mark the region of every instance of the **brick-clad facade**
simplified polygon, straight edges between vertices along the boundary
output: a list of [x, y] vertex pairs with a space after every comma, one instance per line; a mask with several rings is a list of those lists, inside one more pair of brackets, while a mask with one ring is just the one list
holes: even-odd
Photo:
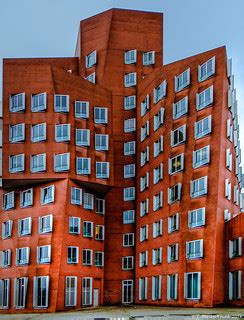
[[243, 221], [239, 203], [241, 183], [240, 152], [234, 83], [230, 63], [227, 59], [225, 46], [163, 66], [163, 14], [117, 9], [112, 9], [80, 22], [75, 58], [4, 59], [3, 68], [3, 175], [1, 229], [0, 309], [10, 312], [52, 312], [89, 306], [135, 303], [149, 305], [213, 307], [227, 304], [243, 306], [243, 265], [242, 261]]

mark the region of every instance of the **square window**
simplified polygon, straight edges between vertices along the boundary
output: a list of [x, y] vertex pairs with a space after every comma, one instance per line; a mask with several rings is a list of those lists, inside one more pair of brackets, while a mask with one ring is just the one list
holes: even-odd
[[85, 158], [77, 157], [76, 160], [76, 173], [82, 175], [87, 175], [91, 174], [91, 159], [89, 158]]
[[25, 168], [25, 155], [23, 154], [17, 154], [19, 155], [14, 155], [9, 157], [9, 171], [10, 173], [14, 173], [23, 172]]
[[75, 117], [78, 118], [88, 119], [89, 117], [89, 102], [87, 101], [75, 101]]
[[25, 93], [18, 93], [20, 94], [11, 95], [10, 98], [10, 112], [17, 112], [24, 111], [25, 109]]
[[32, 125], [31, 128], [31, 141], [34, 142], [46, 141], [46, 123], [39, 123], [41, 124]]
[[125, 50], [124, 57], [124, 63], [127, 64], [132, 64], [136, 63], [137, 59], [137, 50], [127, 50], [126, 52]]
[[70, 124], [56, 124], [55, 127], [55, 138], [56, 142], [69, 142], [70, 140]]
[[136, 72], [131, 72], [133, 73], [128, 73], [124, 75], [124, 86], [127, 87], [132, 87], [136, 86], [137, 82], [137, 76]]
[[144, 52], [143, 55], [143, 65], [145, 66], [149, 66], [154, 64], [155, 62], [155, 51], [151, 51], [149, 52]]
[[36, 155], [32, 155], [31, 158], [31, 167], [30, 169], [32, 173], [34, 173], [46, 171], [46, 154], [38, 154]]
[[198, 81], [201, 82], [207, 79], [213, 75], [215, 74], [215, 57], [213, 57], [206, 62], [201, 65], [198, 66]]
[[12, 143], [18, 142], [22, 142], [25, 141], [25, 125], [26, 124], [23, 123], [19, 124], [11, 125], [9, 128], [9, 141]]
[[31, 111], [34, 112], [38, 112], [45, 111], [47, 107], [46, 102], [47, 98], [47, 94], [45, 93], [39, 93], [41, 94], [36, 94], [32, 95], [31, 99]]
[[97, 124], [107, 124], [108, 122], [108, 109], [106, 108], [99, 107], [95, 107], [94, 110], [94, 122]]
[[76, 144], [77, 146], [81, 146], [85, 147], [86, 146], [90, 146], [90, 130], [88, 129], [76, 129]]
[[57, 112], [65, 113], [69, 112], [69, 96], [67, 95], [62, 95], [56, 94], [54, 97], [54, 111]]
[[62, 172], [69, 171], [70, 167], [70, 155], [69, 153], [66, 153], [62, 154], [58, 154], [54, 155], [54, 171], [57, 172]]
[[190, 68], [189, 68], [186, 70], [178, 76], [176, 77], [175, 78], [175, 92], [178, 92], [184, 89], [189, 86], [190, 82]]
[[172, 108], [173, 114], [173, 116], [172, 114], [174, 120], [179, 118], [187, 114], [188, 110], [188, 96], [185, 97], [177, 102], [173, 104], [173, 110]]

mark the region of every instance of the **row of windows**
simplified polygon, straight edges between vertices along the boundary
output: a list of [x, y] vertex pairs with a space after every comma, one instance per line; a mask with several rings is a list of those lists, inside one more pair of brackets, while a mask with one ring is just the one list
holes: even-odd
[[[95, 198], [94, 195], [86, 192], [82, 192], [82, 188], [71, 187], [70, 192], [70, 203], [76, 205], [83, 205], [84, 209], [93, 210], [95, 206], [96, 213], [105, 214], [105, 200], [103, 199]], [[40, 201], [41, 205], [45, 205], [54, 202], [55, 196], [55, 186], [51, 185], [40, 189]], [[33, 188], [31, 188], [20, 192], [20, 208], [24, 208], [28, 207], [33, 206]], [[3, 194], [3, 210], [15, 209], [15, 197], [16, 193], [13, 191]]]
[[[38, 246], [36, 253], [36, 262], [39, 264], [47, 264], [51, 263], [51, 245], [47, 245], [43, 246]], [[15, 262], [16, 266], [27, 266], [30, 262], [30, 247], [23, 247], [21, 248], [16, 248]], [[79, 257], [79, 247], [73, 246], [67, 246], [67, 264], [77, 264]], [[11, 267], [11, 255], [12, 251], [9, 249], [0, 251], [1, 263], [1, 268]], [[82, 266], [89, 266], [93, 265], [93, 250], [89, 249], [82, 249]], [[104, 253], [99, 251], [94, 253], [94, 265], [101, 268], [104, 264]]]

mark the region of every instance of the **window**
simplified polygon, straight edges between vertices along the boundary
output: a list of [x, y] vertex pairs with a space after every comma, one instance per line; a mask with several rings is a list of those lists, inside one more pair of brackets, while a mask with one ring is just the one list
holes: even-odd
[[137, 79], [137, 75], [136, 72], [131, 72], [133, 73], [128, 73], [124, 75], [124, 86], [127, 87], [131, 87], [136, 86]]
[[133, 256], [129, 256], [125, 257], [122, 257], [122, 270], [133, 270], [134, 266]]
[[40, 276], [38, 277], [34, 277], [33, 300], [33, 306], [36, 308], [43, 308], [43, 307], [47, 308], [48, 306], [49, 287], [49, 276]]
[[18, 93], [20, 94], [11, 95], [10, 100], [10, 112], [15, 112], [24, 111], [25, 109], [25, 93]]
[[14, 305], [16, 309], [21, 309], [26, 307], [26, 296], [27, 292], [28, 278], [26, 277], [22, 277], [20, 278], [15, 278], [14, 281]]
[[168, 188], [168, 204], [171, 204], [175, 202], [180, 200], [181, 198], [181, 183], [179, 183], [170, 188]]
[[71, 204], [81, 205], [82, 203], [82, 189], [74, 187], [71, 187]]
[[153, 238], [156, 238], [162, 235], [162, 219], [159, 220], [153, 223]]
[[140, 202], [140, 217], [142, 217], [149, 212], [149, 199], [145, 199], [145, 200]]
[[96, 209], [96, 213], [103, 214], [105, 213], [105, 200], [103, 199], [96, 198], [96, 206], [95, 204]]
[[176, 77], [175, 78], [175, 92], [178, 92], [189, 86], [190, 82], [190, 68], [189, 68], [186, 70], [178, 76]]
[[179, 230], [179, 213], [177, 213], [172, 216], [168, 217], [168, 232], [169, 234], [175, 231]]
[[165, 109], [161, 107], [159, 111], [155, 116], [154, 114], [154, 131], [156, 131], [164, 122], [164, 115]]
[[229, 200], [231, 200], [231, 181], [230, 183], [229, 179], [225, 179], [225, 197]]
[[9, 301], [10, 283], [10, 279], [1, 279], [0, 282], [0, 309], [7, 309], [9, 306]]
[[155, 105], [157, 103], [165, 97], [166, 93], [166, 89], [167, 83], [165, 79], [159, 86], [154, 89], [154, 101]]
[[18, 220], [18, 235], [21, 236], [29, 235], [31, 234], [32, 218], [30, 217], [27, 218]]
[[241, 270], [237, 270], [235, 271], [229, 272], [229, 300], [237, 300], [241, 299], [242, 281], [242, 272]]
[[24, 191], [21, 191], [20, 196], [20, 207], [23, 208], [28, 207], [33, 205], [33, 190], [32, 188]]
[[136, 96], [134, 95], [130, 95], [132, 96], [128, 96], [124, 97], [124, 109], [127, 110], [135, 109], [136, 107]]
[[96, 178], [102, 179], [106, 179], [109, 178], [109, 162], [96, 162]]
[[155, 62], [155, 51], [152, 51], [148, 52], [144, 52], [143, 55], [143, 65], [146, 66], [153, 65]]
[[198, 81], [201, 82], [207, 79], [213, 75], [214, 75], [215, 71], [215, 57], [213, 57], [206, 62], [201, 65], [198, 66]]
[[96, 83], [96, 73], [94, 72], [90, 74], [86, 77], [84, 77], [84, 79], [94, 84]]
[[127, 234], [123, 234], [123, 246], [125, 247], [134, 246], [134, 233], [125, 233]]
[[202, 208], [196, 209], [195, 209], [188, 212], [188, 224], [189, 228], [191, 228], [200, 227], [205, 225], [205, 207]]
[[211, 116], [209, 116], [197, 122], [195, 122], [195, 139], [198, 139], [203, 137], [211, 133]]
[[82, 305], [92, 305], [92, 278], [91, 278], [85, 277], [87, 278], [82, 278]]
[[161, 298], [161, 290], [162, 276], [153, 276], [152, 279], [152, 300], [160, 300]]
[[163, 179], [163, 164], [162, 162], [159, 166], [153, 169], [153, 180], [154, 184], [156, 184], [161, 180]]
[[129, 224], [134, 223], [135, 219], [135, 211], [133, 210], [125, 210], [127, 211], [123, 211], [123, 224]]
[[134, 155], [135, 153], [135, 141], [128, 141], [130, 142], [125, 142], [124, 145], [124, 155]]
[[171, 275], [167, 275], [167, 300], [175, 300], [177, 299], [178, 283], [178, 274], [173, 274]]
[[39, 93], [41, 94], [36, 94], [32, 95], [31, 106], [31, 110], [32, 112], [36, 112], [45, 111], [47, 107], [46, 105], [46, 101], [47, 95], [46, 93]]
[[47, 216], [43, 216], [39, 217], [39, 234], [43, 234], [52, 232], [53, 226], [53, 215], [45, 215]]
[[11, 250], [9, 249], [1, 251], [0, 250], [1, 263], [1, 267], [4, 268], [11, 266]]
[[137, 59], [137, 50], [127, 50], [129, 51], [125, 51], [124, 56], [124, 63], [127, 64], [132, 64], [136, 63]]
[[46, 123], [39, 123], [41, 124], [32, 125], [31, 128], [31, 140], [32, 142], [36, 142], [45, 141], [46, 139]]
[[180, 144], [185, 142], [186, 138], [186, 125], [184, 125], [172, 131], [171, 132], [171, 147], [174, 147]]
[[30, 168], [32, 173], [42, 172], [46, 170], [46, 154], [44, 153], [45, 154], [40, 154], [32, 155], [31, 158], [31, 168]]
[[85, 158], [77, 157], [76, 160], [76, 173], [78, 174], [85, 175], [89, 175], [91, 172], [91, 159], [89, 158]]
[[174, 157], [169, 159], [169, 174], [173, 174], [178, 172], [183, 171], [184, 167], [184, 154], [182, 154], [184, 153], [180, 154]]
[[96, 50], [90, 53], [91, 54], [86, 55], [86, 68], [90, 68], [95, 65], [96, 65], [97, 61], [97, 52]]
[[76, 306], [77, 304], [77, 277], [75, 276], [66, 276], [65, 293], [65, 306], [68, 307]]
[[108, 121], [108, 112], [107, 108], [97, 107], [95, 107], [94, 110], [94, 122], [97, 124], [106, 124]]
[[55, 125], [55, 138], [56, 142], [66, 142], [70, 141], [70, 124], [57, 124], [59, 125]]
[[24, 162], [25, 158], [24, 154], [20, 154], [16, 155], [10, 156], [9, 161], [9, 171], [10, 173], [14, 173], [23, 172], [24, 170], [24, 166], [25, 166]]
[[203, 257], [203, 241], [202, 239], [200, 240], [196, 240], [188, 242], [186, 242], [186, 258], [189, 259], [198, 259]]
[[142, 151], [140, 155], [141, 161], [141, 166], [144, 166], [149, 160], [149, 146], [147, 146], [144, 151]]
[[47, 245], [45, 246], [38, 246], [37, 249], [37, 263], [42, 264], [46, 263], [50, 263], [51, 261], [51, 245]]
[[29, 263], [29, 257], [30, 249], [29, 247], [25, 247], [23, 248], [17, 248], [16, 251], [16, 264], [17, 266], [22, 265], [28, 265]]
[[152, 252], [152, 263], [153, 265], [157, 265], [162, 263], [162, 248], [160, 247], [161, 248], [153, 249]]
[[87, 265], [92, 265], [92, 250], [88, 249], [83, 249], [82, 252], [82, 264], [86, 266]]
[[238, 237], [238, 238], [231, 240], [229, 240], [229, 257], [230, 259], [242, 256], [242, 237]]
[[89, 102], [87, 101], [75, 101], [75, 117], [78, 118], [88, 119], [89, 117]]
[[149, 187], [149, 172], [148, 172], [142, 177], [140, 177], [140, 191], [142, 192], [147, 188]]
[[69, 220], [69, 233], [72, 234], [80, 234], [80, 218], [76, 217], [70, 217]]
[[207, 193], [207, 182], [208, 178], [209, 177], [205, 176], [204, 177], [194, 180], [190, 182], [190, 194], [192, 198], [194, 198], [208, 194]]
[[141, 116], [144, 116], [146, 114], [150, 107], [150, 98], [149, 94], [147, 94], [145, 99], [141, 102]]
[[90, 130], [88, 129], [76, 129], [76, 145], [79, 146], [90, 146]]
[[90, 238], [94, 237], [93, 236], [93, 222], [87, 221], [83, 221], [83, 237]]
[[41, 204], [44, 205], [49, 203], [53, 203], [54, 201], [54, 185], [49, 186], [44, 188], [41, 188]]
[[153, 196], [153, 211], [157, 211], [159, 209], [163, 207], [163, 193], [161, 190], [158, 194]]
[[103, 267], [104, 265], [104, 252], [100, 252], [98, 251], [96, 252], [95, 253], [95, 258], [94, 265], [97, 267]]
[[23, 142], [25, 139], [25, 125], [26, 124], [23, 123], [19, 124], [11, 125], [9, 128], [9, 140], [11, 143], [18, 142]]
[[147, 298], [147, 284], [148, 282], [146, 277], [144, 278], [139, 278], [139, 300], [146, 300]]
[[145, 140], [148, 135], [149, 137], [149, 121], [148, 121], [144, 124], [145, 125], [141, 127], [141, 141], [144, 141]]
[[232, 155], [230, 151], [230, 149], [226, 149], [226, 164], [227, 170], [228, 168], [231, 172], [232, 170], [232, 161], [233, 163], [232, 159]]
[[233, 139], [233, 125], [231, 123], [231, 119], [227, 119], [227, 137], [232, 143]]
[[184, 278], [185, 297], [185, 299], [200, 299], [201, 297], [201, 272], [194, 272], [190, 273], [185, 273]]
[[134, 178], [135, 176], [135, 164], [131, 164], [127, 165], [124, 165], [124, 178]]
[[157, 157], [162, 151], [163, 153], [163, 136], [159, 136], [161, 137], [156, 141], [154, 143], [154, 157]]
[[104, 226], [102, 225], [96, 225], [95, 228], [95, 240], [102, 241], [104, 240]]
[[13, 222], [12, 220], [8, 220], [2, 223], [2, 239], [4, 239], [8, 238], [12, 236], [12, 230]]
[[213, 86], [210, 87], [204, 90], [198, 94], [196, 96], [196, 108], [197, 110], [201, 110], [205, 108], [210, 105], [212, 105], [213, 101]]
[[66, 153], [62, 154], [58, 154], [54, 155], [54, 170], [55, 172], [59, 172], [68, 171], [70, 168], [70, 155], [69, 153]]
[[140, 227], [140, 242], [142, 242], [148, 239], [148, 225], [144, 225], [146, 226]]
[[134, 118], [130, 118], [132, 119], [128, 119], [124, 120], [124, 132], [128, 133], [129, 132], [134, 132], [136, 129], [136, 119]]
[[64, 113], [69, 112], [69, 96], [67, 95], [55, 95], [54, 98], [54, 111], [56, 112], [60, 112]]
[[105, 134], [95, 134], [95, 150], [100, 151], [107, 151], [109, 148], [109, 135]]
[[11, 192], [3, 194], [3, 209], [6, 210], [13, 209], [15, 204], [14, 203], [15, 198], [14, 195], [14, 191]]
[[84, 202], [83, 200], [84, 205], [84, 209], [93, 210], [94, 208], [94, 198], [93, 194], [88, 193], [84, 193]]
[[128, 201], [135, 200], [135, 188], [133, 187], [127, 187], [129, 188], [124, 188], [124, 201]]
[[173, 118], [174, 120], [179, 118], [187, 114], [188, 110], [188, 96], [185, 97], [177, 102], [173, 104]]
[[70, 264], [76, 264], [78, 263], [79, 253], [79, 248], [77, 247], [72, 246], [68, 246], [67, 249], [67, 263]]
[[169, 263], [173, 262], [178, 261], [179, 254], [178, 250], [179, 252], [179, 247], [178, 243], [170, 245], [169, 245], [167, 249], [168, 263]]
[[193, 168], [197, 168], [207, 164], [210, 162], [210, 147], [209, 145], [195, 151], [193, 151]]
[[139, 255], [139, 267], [142, 267], [140, 268], [147, 266], [148, 266], [148, 251], [143, 251], [145, 252], [140, 252]]

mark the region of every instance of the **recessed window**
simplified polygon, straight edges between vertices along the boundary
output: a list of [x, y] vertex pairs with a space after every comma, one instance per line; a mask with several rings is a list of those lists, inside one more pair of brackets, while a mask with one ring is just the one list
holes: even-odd
[[96, 73], [94, 72], [88, 75], [89, 76], [84, 77], [84, 79], [94, 84], [96, 83]]
[[55, 138], [56, 142], [66, 142], [70, 141], [70, 124], [57, 124], [59, 125], [55, 125]]
[[69, 96], [67, 95], [55, 95], [54, 98], [54, 111], [57, 112], [65, 113], [69, 112]]
[[76, 145], [79, 146], [90, 146], [90, 130], [88, 129], [76, 129]]
[[128, 141], [130, 142], [125, 142], [124, 145], [124, 155], [133, 155], [135, 154], [135, 150], [136, 146], [135, 141]]
[[9, 307], [9, 302], [10, 284], [10, 279], [1, 279], [0, 282], [0, 297], [1, 295], [0, 304], [0, 308], [3, 309], [8, 309]]
[[88, 193], [84, 193], [84, 197], [83, 201], [84, 209], [93, 210], [94, 208], [94, 198], [93, 194]]
[[129, 132], [134, 132], [136, 129], [136, 119], [134, 118], [130, 118], [132, 119], [128, 119], [124, 120], [124, 132], [128, 133]]
[[240, 193], [238, 185], [234, 185], [234, 189], [233, 196], [234, 194], [233, 200], [234, 204], [239, 205], [239, 203]]
[[97, 107], [95, 107], [94, 110], [94, 122], [97, 124], [107, 124], [108, 120], [108, 112], [107, 108]]
[[46, 154], [39, 154], [35, 155], [32, 155], [31, 158], [31, 167], [30, 169], [32, 173], [41, 172], [45, 171], [46, 169]]
[[104, 226], [102, 225], [96, 225], [95, 228], [95, 240], [102, 241], [104, 240]]
[[173, 118], [174, 120], [179, 118], [187, 114], [188, 110], [188, 96], [185, 97], [177, 102], [173, 104], [173, 109], [172, 107], [173, 114]]
[[104, 252], [97, 251], [95, 252], [94, 265], [97, 267], [103, 267], [104, 265]]
[[25, 125], [24, 123], [20, 123], [22, 124], [11, 125], [9, 129], [9, 141], [12, 143], [19, 142], [23, 142], [25, 139]]
[[149, 120], [144, 124], [145, 125], [141, 127], [141, 142], [145, 140], [149, 135]]
[[171, 204], [175, 202], [180, 200], [181, 198], [181, 183], [177, 183], [179, 184], [175, 184], [173, 187], [169, 188], [168, 189], [168, 204]]
[[127, 50], [129, 51], [125, 51], [124, 56], [124, 63], [127, 64], [132, 64], [136, 63], [137, 59], [137, 50]]
[[193, 228], [200, 227], [205, 225], [205, 207], [201, 208], [200, 208], [189, 211], [188, 216], [188, 224], [189, 228]]
[[229, 258], [232, 259], [237, 257], [241, 257], [242, 255], [242, 237], [239, 237], [232, 240], [229, 240]]
[[142, 300], [147, 300], [147, 288], [148, 284], [147, 277], [143, 277], [145, 278], [139, 278], [139, 298], [140, 302]]
[[190, 82], [190, 68], [189, 68], [186, 70], [178, 76], [176, 77], [175, 78], [175, 92], [178, 92], [189, 86]]
[[12, 220], [8, 220], [2, 223], [2, 239], [6, 239], [12, 236], [12, 230], [13, 222]]
[[45, 111], [47, 107], [46, 104], [46, 100], [47, 96], [46, 93], [39, 93], [41, 94], [36, 94], [32, 95], [31, 106], [31, 111], [34, 112], [38, 112]]
[[139, 255], [139, 266], [140, 268], [145, 267], [148, 265], [148, 251], [143, 251], [145, 252], [140, 252]]
[[233, 141], [233, 125], [231, 123], [231, 119], [227, 119], [227, 133], [226, 131], [227, 135], [227, 137], [232, 143]]
[[161, 298], [161, 290], [162, 280], [162, 276], [153, 276], [152, 279], [152, 300], [160, 300]]
[[230, 151], [230, 149], [226, 149], [226, 168], [230, 170], [231, 172], [232, 170], [232, 161], [233, 163], [232, 159], [232, 155]]
[[195, 151], [193, 151], [193, 168], [197, 168], [207, 164], [210, 162], [210, 147], [209, 145], [207, 146], [202, 148]]
[[62, 154], [58, 154], [54, 155], [54, 171], [57, 172], [62, 172], [69, 171], [70, 167], [70, 155], [69, 153], [66, 153]]
[[65, 292], [65, 306], [69, 307], [76, 306], [77, 304], [77, 277], [75, 276], [68, 276], [66, 277]]
[[78, 118], [88, 119], [89, 117], [89, 102], [87, 101], [75, 101], [75, 117]]
[[172, 216], [168, 217], [168, 232], [169, 234], [175, 231], [179, 230], [179, 213], [177, 213]]
[[36, 142], [45, 141], [46, 139], [46, 123], [39, 123], [41, 124], [32, 125], [31, 128], [31, 140], [32, 142]]
[[124, 165], [124, 178], [134, 178], [135, 176], [135, 164], [127, 164], [129, 165]]
[[141, 162], [140, 160], [141, 163], [141, 166], [144, 166], [149, 160], [149, 146], [148, 146], [144, 149], [145, 150], [141, 152], [140, 156], [141, 160], [140, 158]]
[[28, 207], [33, 205], [33, 190], [32, 188], [21, 192], [20, 195], [20, 207], [23, 208]]
[[212, 105], [213, 101], [213, 86], [212, 86], [208, 88], [196, 95], [196, 108], [197, 110], [201, 110], [205, 108], [210, 105]]
[[124, 97], [124, 109], [127, 110], [135, 109], [136, 107], [136, 96], [134, 95], [130, 95], [132, 96], [128, 96]]
[[83, 175], [87, 175], [91, 174], [91, 159], [89, 158], [85, 158], [77, 157], [76, 160], [76, 173], [79, 174]]
[[149, 52], [144, 52], [143, 55], [143, 65], [145, 66], [149, 66], [154, 64], [155, 62], [155, 51], [151, 51]]
[[105, 200], [103, 199], [96, 198], [95, 209], [96, 207], [96, 213], [103, 214], [105, 214]]
[[27, 217], [29, 218], [26, 218], [18, 220], [18, 234], [19, 236], [23, 236], [30, 235], [31, 233], [32, 220], [31, 217]]
[[28, 281], [28, 277], [23, 277], [19, 278], [15, 278], [14, 281], [14, 307], [17, 309], [21, 309], [26, 307], [26, 300]]
[[11, 250], [9, 249], [5, 250], [0, 251], [1, 259], [1, 267], [4, 268], [11, 266]]
[[125, 247], [134, 246], [134, 233], [125, 233], [127, 234], [123, 234], [123, 246]]
[[23, 248], [17, 248], [16, 251], [16, 264], [17, 266], [22, 265], [28, 265], [29, 263], [29, 257], [30, 249], [29, 247], [25, 247]]
[[154, 103], [158, 103], [161, 100], [166, 96], [166, 89], [167, 83], [165, 79], [159, 86], [154, 89]]
[[161, 190], [159, 193], [153, 196], [153, 210], [156, 211], [161, 208], [163, 207], [163, 193]]
[[234, 270], [236, 271], [229, 272], [229, 300], [240, 300], [241, 298], [242, 282], [243, 284], [242, 277], [242, 270]]
[[213, 57], [206, 62], [201, 65], [198, 66], [198, 81], [201, 82], [207, 79], [213, 75], [215, 74], [215, 57]]
[[95, 134], [95, 150], [100, 151], [108, 151], [109, 147], [109, 135], [105, 134]]
[[170, 245], [169, 245], [167, 249], [167, 251], [168, 263], [174, 262], [179, 260], [178, 259], [179, 253], [178, 254], [179, 248], [177, 247], [179, 247], [178, 243]]
[[160, 138], [154, 142], [154, 157], [157, 157], [162, 151], [163, 153], [163, 136], [160, 136]]
[[47, 216], [43, 216], [39, 217], [39, 234], [43, 234], [52, 232], [53, 226], [53, 215], [45, 215]]
[[130, 224], [135, 222], [135, 211], [133, 210], [125, 210], [127, 211], [123, 211], [123, 224]]
[[142, 217], [148, 213], [149, 211], [149, 199], [145, 199], [145, 200], [140, 202], [140, 217]]
[[83, 266], [87, 266], [92, 265], [92, 255], [93, 251], [89, 249], [83, 249], [82, 252], [82, 262]]
[[149, 187], [149, 172], [147, 172], [144, 176], [140, 177], [140, 191], [142, 192], [147, 188]]
[[177, 299], [178, 283], [178, 274], [173, 274], [171, 275], [167, 275], [167, 300], [175, 300]]
[[169, 174], [173, 174], [181, 171], [184, 169], [184, 154], [179, 154], [181, 155], [178, 155], [174, 157], [169, 159]]
[[19, 155], [14, 155], [9, 157], [9, 171], [10, 173], [14, 173], [23, 172], [24, 170], [25, 155], [23, 154], [17, 154]]
[[152, 251], [152, 265], [158, 265], [162, 263], [162, 247], [154, 249]]
[[127, 87], [132, 87], [136, 86], [137, 82], [137, 76], [136, 72], [131, 72], [133, 73], [128, 73], [124, 75], [124, 86]]
[[192, 273], [185, 273], [184, 278], [185, 299], [198, 300], [201, 298], [201, 272], [194, 272]]
[[150, 104], [150, 97], [148, 93], [145, 98], [141, 103], [141, 116], [144, 116], [147, 112], [148, 110], [149, 112]]
[[156, 237], [162, 236], [162, 229], [163, 225], [162, 223], [162, 219], [159, 220], [153, 223], [153, 238], [158, 238]]
[[148, 239], [148, 225], [147, 225], [140, 227], [140, 242], [142, 242]]
[[6, 210], [13, 209], [15, 204], [15, 202], [14, 191], [11, 192], [3, 194], [3, 209]]
[[48, 307], [49, 287], [49, 276], [41, 276], [37, 277], [34, 277], [34, 281], [33, 298], [33, 307], [38, 308], [46, 308]]
[[191, 181], [190, 186], [190, 194], [192, 198], [194, 198], [202, 196], [207, 194], [207, 184], [208, 178], [209, 177], [205, 176], [198, 179]]
[[190, 260], [191, 259], [198, 259], [203, 257], [203, 240], [201, 239], [202, 240], [197, 240], [186, 242], [186, 258]]
[[180, 144], [185, 142], [186, 140], [186, 125], [184, 125], [172, 131], [171, 132], [171, 147], [174, 147]]
[[42, 264], [50, 263], [51, 261], [51, 245], [47, 245], [43, 246], [38, 246], [37, 249], [37, 263]]
[[126, 257], [122, 257], [122, 270], [133, 270], [134, 266], [134, 257], [132, 256], [128, 256]]
[[164, 120], [164, 113], [165, 109], [161, 107], [159, 111], [154, 117], [154, 131], [156, 131], [162, 124], [163, 126]]
[[24, 111], [25, 109], [25, 93], [18, 93], [20, 94], [11, 95], [10, 98], [10, 112], [17, 112]]
[[96, 65], [97, 61], [97, 52], [96, 50], [90, 53], [91, 54], [86, 55], [86, 68], [90, 68], [95, 65]]
[[231, 181], [230, 183], [229, 179], [225, 179], [225, 197], [229, 200], [231, 200]]
[[156, 184], [161, 180], [163, 179], [163, 164], [162, 162], [159, 166], [153, 169], [153, 183]]
[[109, 177], [109, 162], [96, 162], [96, 178], [101, 179], [108, 179]]
[[80, 218], [76, 217], [70, 217], [69, 220], [69, 233], [72, 234], [80, 234]]
[[82, 204], [82, 189], [74, 187], [71, 187], [71, 204], [80, 205]]
[[124, 201], [128, 201], [135, 200], [135, 188], [133, 187], [127, 187], [129, 188], [124, 188]]
[[84, 278], [82, 278], [82, 305], [92, 305], [92, 293], [93, 289], [92, 282], [92, 278], [86, 277]]
[[54, 194], [55, 188], [54, 190], [54, 185], [49, 186], [44, 188], [41, 188], [41, 204], [43, 205], [47, 204], [55, 202], [54, 201]]
[[87, 221], [83, 221], [83, 237], [88, 238], [92, 238], [93, 236], [93, 222]]

